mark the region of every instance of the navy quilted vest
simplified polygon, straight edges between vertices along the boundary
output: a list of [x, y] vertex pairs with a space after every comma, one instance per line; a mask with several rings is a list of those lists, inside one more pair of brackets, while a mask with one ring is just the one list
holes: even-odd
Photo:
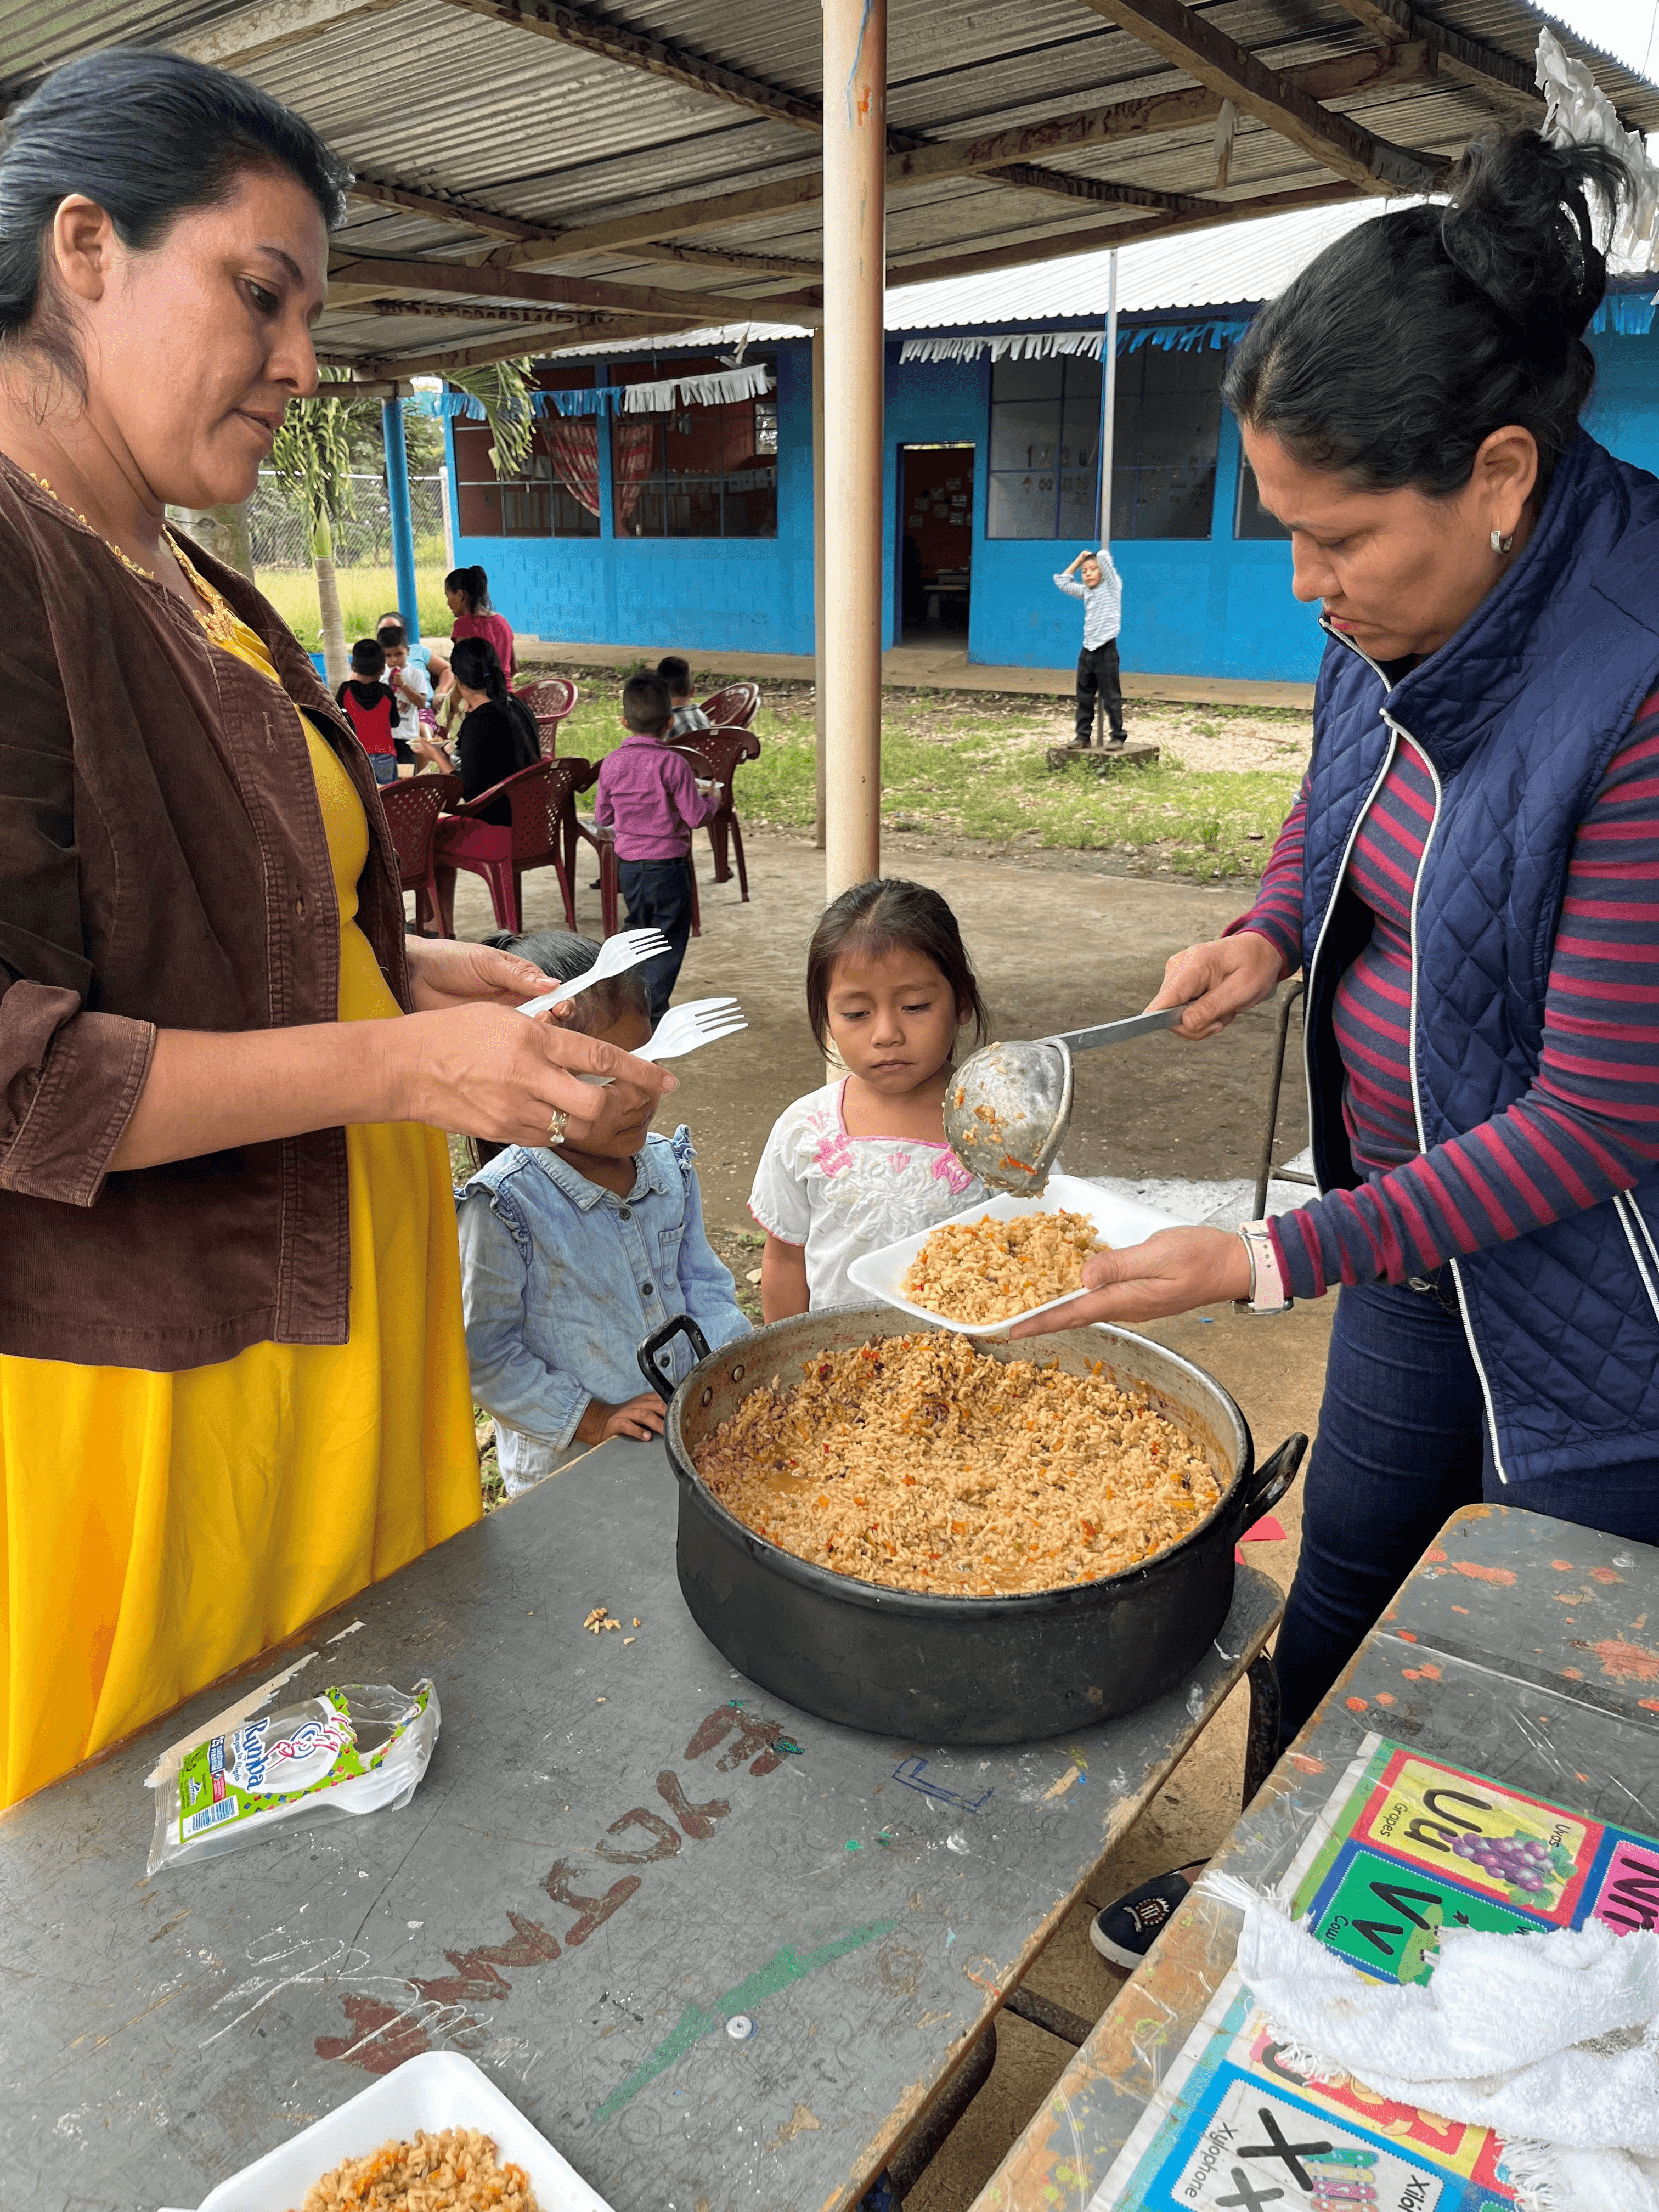
[[[1439, 794], [1418, 885], [1413, 926], [1413, 1084], [1424, 1149], [1476, 1127], [1519, 1099], [1539, 1069], [1546, 989], [1571, 845], [1612, 756], [1659, 675], [1659, 483], [1580, 434], [1561, 460], [1534, 537], [1502, 583], [1449, 643], [1389, 689], [1379, 670], [1333, 632], [1319, 678], [1306, 844], [1304, 958], [1308, 983], [1306, 1062], [1320, 1188], [1357, 1185], [1343, 1122], [1331, 1007], [1340, 972], [1362, 940], [1364, 917], [1341, 884], [1348, 848], [1401, 732], [1414, 738], [1433, 767]], [[1508, 1479], [1579, 1475], [1659, 1455], [1659, 1168], [1626, 1194], [1455, 1263], [1466, 1331], [1482, 1376], [1499, 1471]]]

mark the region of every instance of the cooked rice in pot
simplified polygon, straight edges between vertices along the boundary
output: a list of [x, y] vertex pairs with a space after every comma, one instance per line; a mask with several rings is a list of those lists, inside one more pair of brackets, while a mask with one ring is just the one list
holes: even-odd
[[303, 2212], [539, 2212], [535, 2192], [524, 2170], [514, 2164], [500, 2165], [495, 2142], [477, 2129], [455, 2128], [435, 2135], [421, 2130], [412, 2141], [389, 2141], [368, 2157], [346, 2160], [319, 2179], [307, 2194]]
[[1101, 1243], [1093, 1223], [1082, 1213], [1061, 1210], [1037, 1212], [1001, 1221], [988, 1213], [971, 1222], [960, 1219], [946, 1222], [932, 1233], [902, 1278], [902, 1290], [913, 1303], [951, 1321], [975, 1325], [1007, 1320], [1083, 1289], [1083, 1261]]
[[931, 1332], [879, 1340], [806, 1363], [799, 1384], [752, 1392], [695, 1455], [698, 1474], [712, 1493], [744, 1524], [800, 1559], [861, 1580], [943, 1595], [996, 1595], [1088, 1583], [1145, 1562], [1178, 1542], [1208, 1517], [1222, 1492], [1204, 1454], [1182, 1429], [1105, 1378], [1103, 1362], [1082, 1376], [1030, 1360], [1000, 1361], [951, 1333]]

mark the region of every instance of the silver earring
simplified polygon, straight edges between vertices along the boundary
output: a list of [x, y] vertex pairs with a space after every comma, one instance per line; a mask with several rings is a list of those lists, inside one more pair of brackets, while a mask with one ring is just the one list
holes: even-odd
[[1514, 533], [1503, 533], [1494, 528], [1490, 534], [1491, 549], [1494, 554], [1507, 555], [1512, 550], [1514, 541]]

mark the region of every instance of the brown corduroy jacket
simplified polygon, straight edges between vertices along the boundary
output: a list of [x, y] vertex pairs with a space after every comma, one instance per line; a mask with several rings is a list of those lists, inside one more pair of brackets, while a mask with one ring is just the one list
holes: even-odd
[[[0, 641], [0, 1353], [171, 1371], [222, 1360], [256, 1341], [336, 1345], [348, 1337], [350, 1269], [345, 1137], [337, 1128], [130, 1173], [108, 1165], [144, 1084], [158, 1027], [224, 1032], [309, 1024], [337, 1018], [340, 922], [319, 803], [301, 724], [269, 680], [210, 642], [185, 604], [123, 564], [101, 539], [0, 456], [0, 564], [9, 601]], [[370, 854], [358, 888], [358, 917], [399, 1005], [410, 1004], [397, 863], [368, 761], [296, 640], [252, 584], [192, 547], [191, 557], [266, 644], [289, 701], [303, 708], [349, 771], [371, 824]]]

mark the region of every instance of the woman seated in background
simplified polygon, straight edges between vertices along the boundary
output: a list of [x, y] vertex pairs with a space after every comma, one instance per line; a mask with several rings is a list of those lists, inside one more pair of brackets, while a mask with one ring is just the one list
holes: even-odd
[[[455, 691], [467, 710], [453, 746], [462, 781], [462, 804], [477, 799], [507, 777], [541, 760], [539, 738], [533, 714], [526, 705], [511, 693], [494, 648], [483, 638], [464, 640], [455, 648], [452, 664]], [[434, 853], [442, 912], [451, 914], [456, 860], [505, 860], [511, 851], [512, 804], [504, 795], [492, 802], [479, 816], [441, 820], [437, 830]], [[418, 739], [416, 749], [429, 759], [440, 757], [438, 748]]]
[[452, 570], [445, 579], [445, 596], [454, 619], [451, 634], [452, 644], [471, 639], [485, 639], [492, 647], [508, 680], [514, 673], [514, 639], [510, 625], [490, 605], [487, 573], [480, 565]]

